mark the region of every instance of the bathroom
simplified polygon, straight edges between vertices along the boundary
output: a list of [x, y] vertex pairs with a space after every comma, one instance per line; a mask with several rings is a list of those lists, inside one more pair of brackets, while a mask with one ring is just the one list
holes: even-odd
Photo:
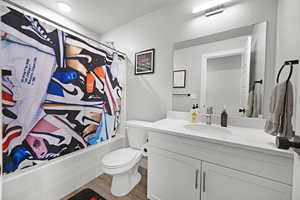
[[[298, 138], [300, 134], [300, 73], [299, 69], [300, 47], [300, 0], [125, 0], [121, 1], [111, 0], [57, 0], [53, 1], [37, 0], [0, 0], [1, 24], [1, 45], [0, 56], [2, 91], [1, 174], [0, 200], [112, 200], [116, 199], [133, 200], [218, 200], [222, 199], [235, 200], [300, 200], [300, 154]], [[19, 65], [24, 60], [25, 66]], [[277, 95], [283, 91], [284, 95]]]

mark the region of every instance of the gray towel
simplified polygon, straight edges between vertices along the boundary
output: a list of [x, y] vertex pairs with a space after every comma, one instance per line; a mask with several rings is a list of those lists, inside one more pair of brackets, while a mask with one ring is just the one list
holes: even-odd
[[248, 100], [248, 108], [246, 114], [247, 117], [252, 118], [257, 118], [258, 116], [258, 108], [257, 95], [256, 91], [251, 90], [249, 93]]
[[262, 113], [262, 95], [263, 97], [262, 92], [263, 94], [262, 90], [263, 86], [264, 85], [261, 84], [257, 85], [256, 89], [257, 99], [257, 116], [261, 115]]
[[253, 98], [253, 105], [252, 116], [250, 117], [254, 118], [257, 118], [258, 116], [258, 104], [257, 93], [258, 92], [254, 91]]
[[294, 101], [293, 86], [291, 82], [288, 82], [288, 86], [287, 87], [287, 82], [283, 82], [283, 83], [278, 84], [273, 88], [270, 105], [270, 110], [271, 114], [270, 119], [267, 120], [265, 126], [265, 132], [275, 136], [277, 136], [277, 135], [290, 138], [294, 136], [293, 128], [292, 124], [293, 106]]
[[248, 98], [248, 106], [246, 114], [246, 116], [250, 118], [251, 117], [252, 117], [253, 108], [254, 100], [254, 92], [252, 89], [249, 93]]

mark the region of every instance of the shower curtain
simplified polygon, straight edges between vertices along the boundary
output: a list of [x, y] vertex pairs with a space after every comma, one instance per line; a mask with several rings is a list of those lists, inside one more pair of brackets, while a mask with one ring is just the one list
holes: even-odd
[[2, 77], [2, 131], [3, 171], [6, 174], [38, 164], [110, 139], [116, 136], [120, 129], [122, 86], [122, 75], [120, 67], [125, 62], [123, 57], [98, 44], [96, 45], [60, 30], [31, 16], [25, 15], [9, 7], [1, 6], [1, 39], [0, 62]]

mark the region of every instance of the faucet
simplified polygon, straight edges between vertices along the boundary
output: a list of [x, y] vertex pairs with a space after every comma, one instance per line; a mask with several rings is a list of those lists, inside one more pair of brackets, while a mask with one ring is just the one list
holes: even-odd
[[214, 107], [211, 106], [207, 107], [206, 114], [205, 113], [206, 119], [206, 123], [207, 125], [211, 125], [212, 124], [212, 120], [213, 108]]

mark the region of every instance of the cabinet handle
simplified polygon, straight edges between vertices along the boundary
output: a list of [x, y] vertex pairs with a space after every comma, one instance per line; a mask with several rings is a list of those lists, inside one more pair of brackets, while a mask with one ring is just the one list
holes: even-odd
[[199, 188], [198, 187], [198, 179], [199, 173], [199, 169], [197, 169], [195, 173], [195, 189]]
[[205, 192], [206, 188], [206, 172], [203, 172], [203, 192]]

